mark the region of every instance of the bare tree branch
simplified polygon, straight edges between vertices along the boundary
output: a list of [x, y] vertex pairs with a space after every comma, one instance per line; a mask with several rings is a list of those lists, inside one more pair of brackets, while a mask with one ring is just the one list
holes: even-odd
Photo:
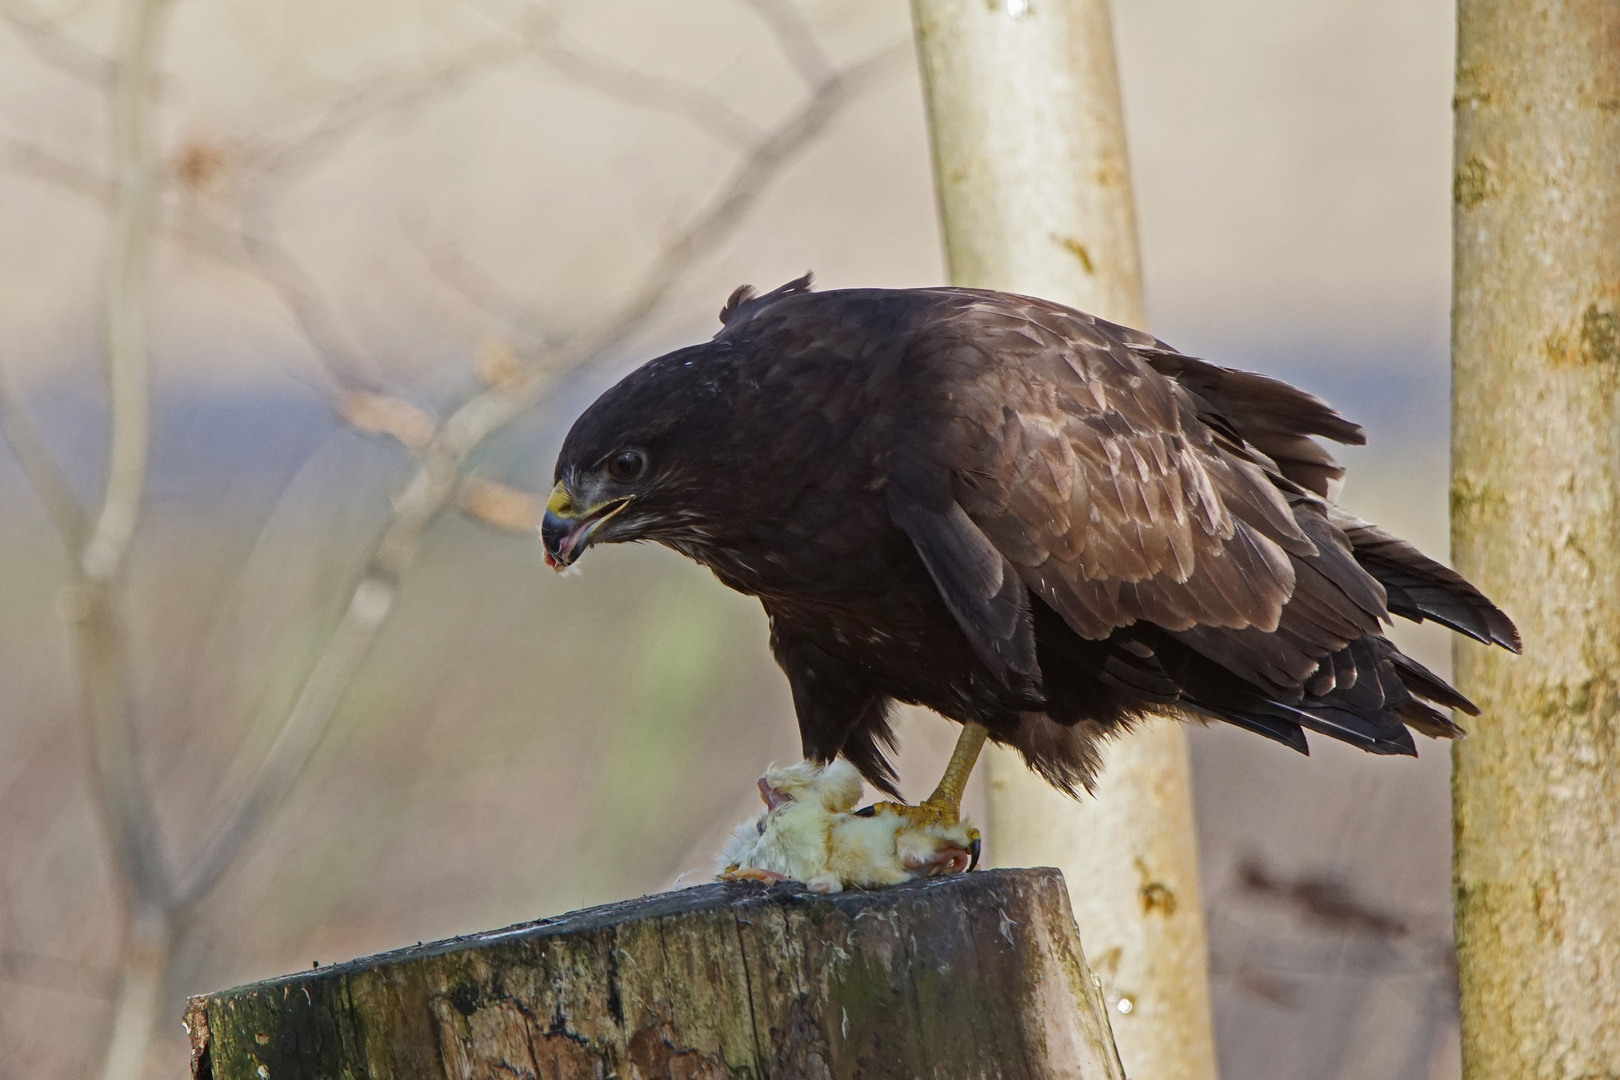
[[323, 107], [310, 127], [297, 135], [278, 139], [268, 134], [243, 146], [243, 156], [253, 165], [266, 172], [284, 175], [323, 160], [335, 147], [370, 122], [419, 107], [506, 63], [523, 56], [529, 47], [521, 37], [511, 34], [483, 41], [425, 71], [400, 73], [363, 84]]
[[[237, 802], [227, 812], [222, 823], [204, 841], [180, 886], [176, 906], [188, 911], [206, 896], [237, 860], [245, 844], [288, 793], [315, 752], [342, 697], [371, 648], [395, 598], [398, 586], [376, 557], [349, 599], [347, 609], [329, 638], [256, 773]], [[404, 532], [397, 518], [378, 549]]]
[[1410, 931], [1406, 922], [1393, 912], [1382, 910], [1355, 895], [1344, 881], [1327, 876], [1306, 874], [1292, 879], [1275, 875], [1256, 858], [1249, 858], [1240, 865], [1238, 875], [1240, 886], [1251, 895], [1284, 903], [1304, 917], [1331, 929], [1383, 938], [1405, 937]]
[[554, 337], [538, 320], [532, 312], [532, 305], [471, 260], [453, 242], [428, 236], [425, 223], [419, 215], [410, 215], [401, 219], [402, 230], [422, 255], [427, 266], [435, 278], [466, 301], [544, 348], [556, 345]]
[[82, 549], [87, 528], [84, 511], [70, 484], [44, 442], [26, 402], [11, 383], [4, 366], [0, 364], [0, 426], [22, 469], [25, 477], [45, 507], [47, 514], [68, 552], [73, 556]]
[[598, 359], [646, 323], [684, 270], [728, 238], [789, 161], [827, 127], [837, 112], [906, 51], [898, 46], [834, 76], [747, 156], [709, 205], [659, 253], [631, 296], [597, 326], [572, 336], [520, 379], [484, 390], [456, 409], [424, 452], [417, 471], [394, 501], [394, 517], [377, 541], [368, 564], [253, 780], [217, 818], [220, 823], [202, 844], [177, 893], [178, 905], [190, 909], [211, 891], [238, 858], [247, 841], [288, 794], [314, 754], [344, 694], [370, 650], [393, 605], [400, 580], [412, 562], [428, 525], [456, 499], [466, 458], [493, 433], [529, 410], [560, 377]]
[[74, 636], [93, 761], [94, 792], [100, 818], [113, 849], [125, 895], [124, 945], [119, 989], [101, 1073], [103, 1080], [137, 1080], [142, 1074], [171, 953], [172, 933], [170, 884], [163, 859], [155, 814], [136, 750], [135, 713], [126, 648], [122, 588], [123, 572], [142, 502], [150, 443], [149, 266], [158, 190], [158, 167], [148, 107], [166, 0], [127, 0], [122, 17], [117, 73], [110, 98], [115, 184], [105, 286], [105, 341], [111, 429], [107, 476], [78, 561]]
[[90, 582], [111, 583], [120, 572], [136, 522], [145, 479], [150, 420], [148, 263], [157, 195], [156, 163], [144, 98], [151, 79], [161, 0], [132, 0], [123, 32], [123, 60], [111, 104], [117, 180], [106, 283], [106, 346], [112, 431], [107, 480], [82, 560], [82, 572]]
[[242, 207], [241, 243], [254, 271], [283, 301], [338, 390], [377, 389], [383, 382], [377, 362], [353, 340], [314, 280], [280, 240], [273, 193], [266, 187], [259, 187], [245, 198]]
[[[137, 776], [129, 730], [131, 716], [124, 677], [122, 635], [116, 590], [137, 520], [144, 487], [149, 440], [150, 404], [146, 279], [151, 209], [150, 161], [131, 161], [124, 166], [116, 205], [107, 284], [106, 345], [112, 430], [108, 469], [100, 502], [78, 557], [81, 599], [77, 618], [85, 680], [107, 810], [128, 875], [144, 899], [163, 896], [161, 875], [154, 865], [156, 846], [147, 794]], [[145, 157], [145, 136], [137, 120], [120, 134], [130, 157]], [[132, 15], [132, 34], [143, 39], [151, 33], [149, 14]], [[139, 86], [124, 91], [138, 98]], [[145, 42], [132, 47], [145, 53]]]
[[768, 134], [760, 126], [707, 91], [678, 80], [647, 74], [600, 56], [567, 39], [549, 13], [535, 7], [528, 20], [527, 35], [536, 58], [572, 81], [599, 91], [629, 105], [683, 117], [721, 142], [743, 150]]
[[[0, 134], [0, 167], [58, 187], [108, 210], [114, 206], [117, 184], [96, 167], [64, 157], [36, 143]], [[240, 266], [247, 262], [241, 236], [235, 231], [199, 219], [179, 217], [154, 222], [154, 226], [182, 247], [229, 264]]]
[[770, 28], [784, 54], [810, 88], [819, 88], [837, 75], [837, 68], [823, 49], [800, 9], [792, 0], [744, 0]]
[[[374, 81], [325, 104], [320, 112], [234, 149], [234, 160], [248, 171], [237, 229], [179, 215], [164, 221], [157, 212], [163, 178], [147, 127], [162, 0], [128, 0], [109, 96], [115, 136], [113, 178], [22, 140], [0, 139], [0, 162], [108, 207], [113, 215], [107, 283], [107, 357], [113, 433], [105, 488], [88, 521], [44, 447], [20, 398], [0, 384], [0, 420], [76, 562], [75, 643], [93, 752], [98, 812], [107, 831], [127, 901], [120, 975], [102, 1074], [104, 1080], [130, 1080], [140, 1074], [178, 931], [240, 857], [303, 773], [384, 625], [428, 526], [450, 506], [504, 527], [520, 528], [538, 512], [533, 497], [465, 476], [467, 459], [489, 436], [534, 406], [560, 378], [603, 357], [648, 321], [687, 268], [732, 236], [773, 180], [894, 57], [899, 48], [838, 73], [825, 60], [801, 20], [779, 18], [771, 24], [813, 91], [805, 102], [767, 132], [699, 89], [640, 75], [600, 58], [542, 41], [540, 57], [566, 76], [633, 103], [686, 117], [729, 144], [751, 147], [703, 209], [660, 249], [636, 286], [611, 314], [554, 345], [528, 316], [510, 316], [544, 347], [538, 362], [502, 364], [485, 389], [466, 400], [443, 425], [376, 395], [374, 362], [352, 341], [329, 301], [282, 241], [275, 217], [275, 195], [297, 172], [321, 160], [369, 123], [409, 112], [500, 64], [537, 50], [522, 33], [482, 43], [425, 72]], [[167, 871], [149, 793], [139, 768], [122, 609], [123, 569], [141, 505], [150, 435], [146, 288], [151, 238], [161, 230], [189, 247], [250, 271], [277, 292], [333, 377], [349, 415], [417, 449], [418, 462], [347, 601], [259, 763], [224, 791], [225, 806], [182, 876]], [[438, 274], [475, 300], [502, 292], [455, 252], [423, 246]]]
[[0, 6], [0, 17], [6, 21], [20, 40], [42, 61], [99, 89], [105, 89], [115, 81], [117, 62], [67, 36], [57, 24], [24, 0], [5, 0]]
[[787, 162], [823, 131], [854, 96], [862, 92], [909, 55], [909, 46], [898, 45], [854, 64], [825, 81], [807, 101], [783, 122], [738, 165], [725, 185], [698, 216], [664, 246], [643, 277], [641, 285], [613, 315], [563, 348], [562, 371], [593, 361], [623, 341], [662, 302], [679, 277], [692, 263], [716, 249], [753, 207]]
[[114, 197], [113, 183], [94, 167], [67, 159], [37, 144], [13, 137], [0, 135], [0, 160], [12, 170], [62, 187], [109, 207]]
[[380, 366], [349, 334], [321, 290], [281, 239], [276, 213], [276, 197], [290, 175], [322, 160], [368, 123], [418, 108], [523, 53], [528, 46], [521, 39], [507, 36], [482, 42], [424, 72], [412, 72], [374, 80], [356, 88], [324, 107], [313, 126], [295, 137], [279, 140], [265, 136], [242, 147], [239, 157], [253, 173], [240, 206], [239, 239], [250, 268], [277, 293], [294, 318], [340, 392], [379, 390], [384, 381]]

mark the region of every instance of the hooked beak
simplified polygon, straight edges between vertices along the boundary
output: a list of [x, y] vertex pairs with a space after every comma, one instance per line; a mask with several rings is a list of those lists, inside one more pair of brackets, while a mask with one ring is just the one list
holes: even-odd
[[550, 495], [540, 530], [547, 564], [560, 572], [574, 563], [590, 543], [593, 536], [600, 527], [630, 504], [634, 496], [625, 496], [588, 508], [578, 507], [563, 483], [559, 481]]

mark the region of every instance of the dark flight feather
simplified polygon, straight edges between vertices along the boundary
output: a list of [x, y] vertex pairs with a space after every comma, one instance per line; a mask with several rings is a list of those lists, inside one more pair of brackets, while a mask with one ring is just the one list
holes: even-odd
[[1499, 645], [1516, 653], [1521, 652], [1520, 636], [1510, 620], [1460, 575], [1419, 552], [1416, 548], [1374, 525], [1333, 506], [1331, 517], [1352, 545], [1356, 560], [1386, 588], [1390, 612], [1418, 623], [1430, 619], [1481, 642]]
[[946, 605], [969, 638], [976, 654], [1003, 682], [1038, 676], [1028, 593], [1012, 564], [997, 550], [953, 499], [937, 510], [909, 494], [900, 483], [890, 483], [887, 500], [893, 521], [912, 541]]
[[[1459, 575], [1330, 501], [1345, 472], [1316, 439], [1362, 444], [1364, 432], [1320, 399], [1277, 380], [1186, 357], [1150, 335], [1038, 299], [970, 289], [811, 291], [808, 275], [761, 296], [744, 286], [727, 299], [715, 340], [650, 362], [601, 397], [569, 432], [556, 469], [579, 505], [634, 496], [593, 538], [597, 542], [655, 539], [705, 563], [725, 584], [760, 597], [772, 624], [772, 650], [789, 678], [806, 756], [826, 761], [841, 753], [883, 790], [893, 793], [891, 702], [923, 704], [955, 720], [980, 722], [1056, 786], [1071, 793], [1094, 779], [1100, 740], [1155, 712], [1226, 721], [1306, 753], [1308, 730], [1381, 754], [1415, 754], [1411, 731], [1448, 738], [1462, 732], [1442, 710], [1475, 711], [1469, 701], [1383, 636], [1391, 616], [1435, 621], [1482, 641], [1518, 650], [1513, 623]], [[646, 456], [647, 474], [630, 485], [610, 481], [600, 465], [626, 447]]]

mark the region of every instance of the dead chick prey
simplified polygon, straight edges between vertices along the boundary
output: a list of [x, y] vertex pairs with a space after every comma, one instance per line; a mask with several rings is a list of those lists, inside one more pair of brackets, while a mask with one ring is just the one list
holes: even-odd
[[967, 821], [922, 822], [895, 812], [886, 803], [855, 813], [862, 788], [859, 771], [840, 758], [825, 766], [809, 761], [767, 771], [758, 783], [766, 809], [737, 827], [721, 853], [719, 880], [802, 881], [816, 892], [835, 893], [849, 887], [884, 887], [921, 877], [969, 870], [977, 860], [978, 833]]

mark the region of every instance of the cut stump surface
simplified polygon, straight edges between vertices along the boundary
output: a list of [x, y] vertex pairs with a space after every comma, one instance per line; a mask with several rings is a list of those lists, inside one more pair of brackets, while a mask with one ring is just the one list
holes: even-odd
[[927, 880], [883, 890], [823, 896], [797, 885], [712, 884], [576, 912], [542, 921], [392, 952], [191, 999], [187, 1013], [197, 1080], [480, 1078], [675, 1080], [838, 1078], [1055, 1078], [1123, 1080], [1099, 989], [1084, 960], [1061, 874], [1051, 869], [988, 871]]

